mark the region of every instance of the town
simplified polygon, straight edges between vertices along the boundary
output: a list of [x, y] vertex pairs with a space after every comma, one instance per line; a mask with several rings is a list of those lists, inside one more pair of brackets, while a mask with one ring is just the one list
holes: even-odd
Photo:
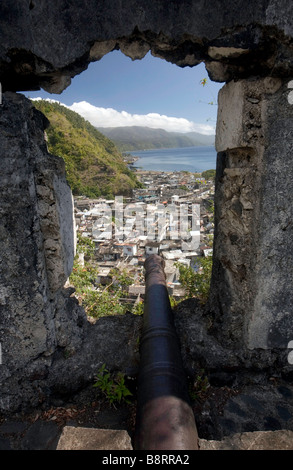
[[[143, 268], [146, 257], [152, 254], [159, 254], [164, 259], [166, 280], [169, 293], [176, 300], [183, 299], [185, 292], [179, 280], [179, 265], [191, 266], [196, 271], [198, 258], [212, 256], [212, 250], [214, 226], [213, 217], [214, 180], [203, 178], [201, 173], [175, 172], [161, 172], [137, 170], [136, 174], [140, 181], [142, 187], [134, 190], [131, 197], [116, 196], [114, 200], [98, 199], [91, 199], [84, 197], [75, 197], [74, 202], [76, 229], [79, 240], [91, 240], [94, 250], [95, 267], [97, 274], [95, 284], [97, 290], [104, 288], [113, 282], [113, 272], [127, 273], [133, 281], [127, 288], [127, 303], [137, 304], [143, 299], [145, 290]], [[81, 250], [77, 256], [78, 265], [84, 266], [86, 255]]]

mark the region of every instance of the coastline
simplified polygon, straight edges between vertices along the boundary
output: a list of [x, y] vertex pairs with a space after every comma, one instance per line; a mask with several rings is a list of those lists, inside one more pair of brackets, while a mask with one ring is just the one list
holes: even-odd
[[194, 147], [188, 147], [165, 149], [153, 149], [127, 152], [123, 154], [124, 159], [128, 164], [130, 169], [134, 171], [139, 169], [142, 170], [164, 172], [174, 172], [185, 171], [193, 173], [201, 173], [204, 171], [212, 169], [216, 169], [216, 160], [217, 154], [214, 146], [196, 146]]

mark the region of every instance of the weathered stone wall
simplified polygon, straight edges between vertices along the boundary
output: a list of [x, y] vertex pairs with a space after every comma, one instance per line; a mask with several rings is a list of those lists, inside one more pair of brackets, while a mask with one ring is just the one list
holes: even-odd
[[[56, 272], [50, 264], [49, 246], [55, 242], [61, 255], [63, 244], [61, 239], [59, 215], [56, 209], [56, 197], [53, 191], [52, 174], [65, 179], [64, 164], [60, 159], [52, 157], [49, 161], [43, 157], [46, 152], [42, 126], [44, 121], [42, 115], [33, 110], [32, 105], [28, 106], [22, 96], [6, 93], [3, 98], [3, 105], [1, 109], [1, 230], [1, 281], [2, 290], [1, 315], [4, 321], [2, 342], [3, 354], [8, 354], [13, 362], [20, 341], [29, 336], [28, 347], [20, 357], [19, 367], [23, 367], [27, 360], [49, 348], [52, 341], [50, 319], [50, 292], [55, 282], [54, 275], [60, 277], [59, 286], [64, 283], [68, 274], [64, 269], [61, 256], [57, 260]], [[9, 331], [14, 331], [15, 344], [7, 344]], [[49, 199], [45, 200], [45, 190]], [[30, 323], [34, 323], [34, 328], [30, 328]], [[68, 209], [72, 211], [72, 202]]]
[[[84, 311], [71, 296], [73, 290], [63, 288], [72, 269], [74, 253], [74, 223], [72, 193], [66, 181], [64, 161], [59, 157], [48, 154], [44, 131], [48, 123], [45, 117], [33, 107], [32, 103], [22, 95], [8, 92], [3, 95], [0, 117], [0, 197], [1, 201], [0, 216], [0, 262], [1, 266], [0, 281], [0, 340], [1, 346], [0, 383], [0, 411], [14, 411], [22, 407], [33, 407], [47, 400], [52, 395], [72, 392], [91, 382], [102, 360], [114, 368], [131, 366], [131, 359], [138, 335], [133, 316], [122, 319], [109, 319], [105, 326], [101, 321], [97, 327], [88, 322]], [[126, 353], [113, 363], [116, 348]]]
[[[54, 293], [62, 288], [72, 268], [74, 252], [73, 233], [73, 208], [71, 192], [66, 182], [64, 162], [59, 158], [48, 154], [44, 137], [44, 127], [46, 123], [44, 116], [33, 108], [32, 104], [21, 95], [4, 93], [0, 116], [1, 129], [0, 136], [1, 157], [0, 162], [1, 223], [0, 227], [1, 291], [0, 314], [1, 322], [0, 333], [3, 363], [0, 367], [1, 381], [1, 392], [5, 389], [3, 382], [17, 370], [24, 371], [29, 362], [39, 356], [49, 354], [56, 348], [56, 335], [54, 321]], [[59, 208], [61, 196], [64, 207], [71, 216], [65, 233], [61, 230], [62, 222]]]
[[218, 152], [216, 192], [216, 214], [215, 255], [210, 309], [215, 312], [214, 330], [217, 337], [236, 348], [242, 347], [269, 349], [280, 348], [285, 349], [292, 335], [292, 316], [290, 310], [292, 303], [292, 256], [290, 246], [292, 242], [292, 145], [291, 141], [293, 110], [288, 101], [288, 80], [266, 78], [234, 82], [229, 82], [220, 92], [216, 147]]
[[[213, 2], [207, 0], [137, 1], [61, 0], [53, 4], [44, 0], [4, 0], [0, 4], [0, 81], [5, 92], [0, 112], [0, 240], [0, 340], [2, 348], [0, 410], [14, 410], [28, 404], [35, 406], [53, 394], [64, 394], [75, 391], [91, 380], [101, 362], [107, 362], [110, 368], [135, 367], [139, 320], [130, 316], [100, 320], [95, 326], [89, 324], [83, 311], [63, 287], [72, 267], [74, 244], [71, 192], [67, 184], [62, 159], [48, 154], [44, 138], [45, 118], [23, 97], [12, 92], [43, 88], [53, 93], [61, 93], [70, 83], [72, 77], [86, 69], [89, 63], [117, 48], [133, 59], [140, 59], [148, 52], [183, 67], [196, 65], [204, 60], [211, 79], [228, 83], [220, 93], [217, 138], [217, 160], [215, 258], [209, 311], [200, 320], [189, 317], [188, 338], [184, 332], [186, 344], [192, 344], [202, 358], [209, 352], [206, 362], [219, 367], [227, 360], [231, 364], [270, 364], [274, 360], [271, 351], [280, 349], [284, 352], [292, 330], [292, 206], [292, 102], [287, 85], [293, 74], [293, 4], [284, 0], [266, 0], [247, 2], [236, 0]], [[255, 351], [254, 359], [246, 352]]]
[[73, 1], [59, 0], [53, 5], [45, 0], [6, 0], [0, 3], [0, 80], [5, 90], [27, 90], [41, 87], [53, 93], [59, 93], [70, 84], [71, 78], [85, 69], [91, 61], [100, 59], [105, 54], [115, 49], [119, 49], [133, 59], [142, 58], [149, 50], [154, 55], [182, 66], [193, 66], [204, 60], [211, 77], [216, 80], [225, 81], [240, 77], [292, 74], [292, 48], [291, 41], [293, 29], [293, 5], [286, 0], [261, 0], [245, 2], [241, 0], [219, 0], [215, 3], [208, 0], [146, 0], [98, 0], [77, 0]]
[[292, 307], [293, 303], [293, 292], [291, 288], [293, 281], [293, 254], [292, 250], [293, 234], [293, 168], [292, 164], [293, 108], [289, 101], [288, 81], [286, 79], [278, 90], [267, 100], [266, 115], [266, 143], [265, 141], [260, 193], [259, 241], [258, 262], [256, 271], [257, 281], [257, 288], [256, 295], [253, 301], [253, 307], [248, 317], [247, 343], [250, 348], [265, 348], [269, 349], [278, 348], [286, 349], [290, 340], [292, 339], [293, 327]]

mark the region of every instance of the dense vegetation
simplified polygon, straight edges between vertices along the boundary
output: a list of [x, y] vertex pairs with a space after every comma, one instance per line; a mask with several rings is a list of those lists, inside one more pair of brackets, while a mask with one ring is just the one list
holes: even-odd
[[208, 299], [210, 289], [210, 285], [212, 270], [212, 263], [213, 261], [212, 256], [205, 257], [198, 258], [198, 271], [194, 271], [194, 270], [191, 266], [187, 266], [179, 262], [174, 264], [179, 268], [179, 280], [182, 286], [185, 290], [185, 298], [189, 298], [194, 297], [198, 298], [202, 303], [206, 303]]
[[[77, 253], [72, 272], [69, 279], [70, 283], [75, 289], [75, 296], [83, 306], [88, 316], [94, 319], [100, 318], [104, 316], [115, 315], [122, 315], [129, 311], [135, 314], [143, 314], [143, 304], [141, 303], [134, 305], [127, 301], [128, 295], [128, 286], [132, 284], [135, 280], [125, 270], [121, 271], [113, 268], [109, 274], [113, 281], [105, 287], [97, 284], [98, 269], [94, 254], [95, 250], [94, 242], [78, 234]], [[84, 265], [79, 264], [78, 256], [81, 252], [85, 255], [85, 261]], [[126, 301], [121, 303], [121, 298]]]
[[206, 180], [208, 180], [215, 181], [216, 171], [215, 169], [209, 169], [211, 170], [207, 170], [201, 173], [203, 174], [201, 176]]
[[60, 156], [65, 160], [67, 179], [74, 195], [83, 195], [94, 198], [101, 196], [111, 198], [117, 194], [128, 196], [132, 189], [140, 185], [133, 173], [129, 170], [115, 144], [101, 133], [80, 115], [57, 103], [44, 100], [33, 101], [35, 107], [43, 113], [50, 120], [50, 125], [47, 131], [49, 153]]

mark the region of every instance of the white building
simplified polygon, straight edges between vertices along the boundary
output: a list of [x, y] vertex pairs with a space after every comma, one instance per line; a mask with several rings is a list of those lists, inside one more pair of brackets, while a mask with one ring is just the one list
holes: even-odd
[[137, 243], [124, 243], [122, 244], [123, 248], [123, 254], [125, 257], [130, 256], [136, 256], [137, 254]]

